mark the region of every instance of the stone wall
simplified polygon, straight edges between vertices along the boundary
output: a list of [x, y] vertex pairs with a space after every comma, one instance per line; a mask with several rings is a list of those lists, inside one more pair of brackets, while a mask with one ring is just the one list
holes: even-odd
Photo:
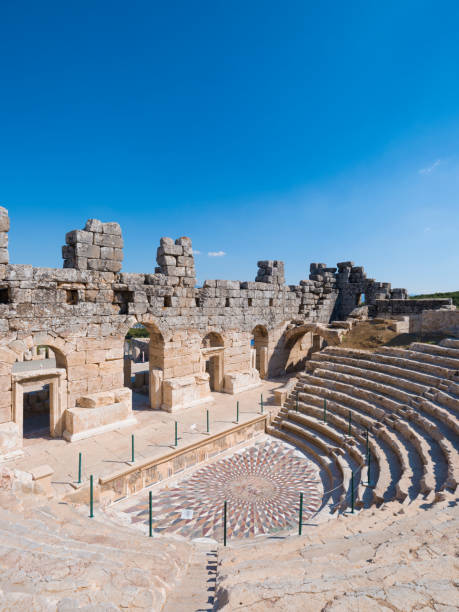
[[434, 299], [394, 299], [388, 300], [380, 299], [376, 299], [369, 310], [369, 315], [373, 317], [388, 315], [410, 315], [419, 314], [424, 311], [437, 310], [445, 308], [450, 308], [452, 305], [452, 298], [436, 298]]
[[[6, 246], [0, 249], [0, 303], [0, 424], [15, 421], [19, 407], [13, 410], [14, 385], [11, 368], [36, 346], [47, 346], [54, 352], [57, 368], [65, 374], [66, 410], [73, 410], [82, 396], [121, 389], [124, 384], [124, 342], [127, 331], [136, 323], [142, 323], [149, 331], [149, 387], [151, 407], [172, 410], [211, 400], [211, 389], [235, 393], [259, 384], [260, 377], [282, 375], [289, 368], [302, 363], [301, 352], [310, 350], [330, 321], [346, 318], [364, 293], [367, 304], [391, 304], [408, 302], [405, 290], [391, 290], [390, 284], [367, 279], [363, 270], [349, 262], [339, 263], [337, 268], [329, 268], [323, 263], [311, 264], [309, 278], [296, 285], [285, 285], [283, 261], [259, 260], [256, 281], [206, 280], [202, 287], [197, 287], [192, 244], [189, 238], [160, 238], [155, 272], [122, 273], [123, 241], [120, 225], [89, 219], [83, 230], [68, 232], [63, 250], [64, 268], [58, 269], [8, 264]], [[294, 345], [286, 341], [286, 331], [293, 321], [295, 325], [316, 323], [314, 335]], [[9, 221], [6, 209], [0, 209], [0, 239], [6, 244]], [[110, 409], [104, 407], [104, 427], [108, 425]], [[214, 334], [215, 345], [204, 343], [209, 333]], [[257, 345], [250, 345], [255, 332]]]

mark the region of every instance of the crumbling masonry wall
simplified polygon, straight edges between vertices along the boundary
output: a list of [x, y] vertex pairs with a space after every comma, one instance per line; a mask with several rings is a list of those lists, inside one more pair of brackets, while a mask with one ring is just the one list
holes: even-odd
[[[63, 250], [64, 268], [58, 269], [9, 264], [7, 247], [9, 223], [8, 212], [0, 207], [0, 455], [15, 452], [22, 443], [21, 418], [21, 389], [26, 375], [15, 373], [15, 365], [35, 346], [49, 346], [56, 355], [56, 369], [52, 376], [56, 399], [52, 435], [63, 435], [69, 439], [102, 431], [133, 419], [124, 383], [124, 341], [127, 330], [136, 323], [143, 323], [150, 332], [150, 362], [149, 383], [151, 407], [173, 410], [212, 400], [206, 363], [212, 359], [212, 371], [217, 372], [222, 391], [233, 393], [259, 385], [260, 376], [284, 375], [292, 346], [286, 340], [286, 329], [293, 324], [314, 323], [325, 325], [333, 320], [345, 319], [365, 295], [366, 304], [380, 309], [379, 304], [406, 303], [406, 291], [366, 278], [363, 269], [350, 262], [339, 263], [336, 269], [321, 263], [311, 264], [309, 278], [296, 285], [285, 285], [283, 261], [258, 261], [256, 281], [207, 280], [197, 289], [192, 243], [189, 238], [161, 238], [155, 271], [138, 274], [121, 272], [123, 253], [122, 233], [119, 224], [88, 220], [84, 228], [67, 233]], [[216, 347], [204, 347], [203, 338], [212, 331], [221, 339]], [[254, 347], [250, 344], [256, 327], [260, 331], [264, 346]], [[314, 341], [312, 336], [301, 348], [307, 350]], [[438, 309], [448, 300], [438, 300], [433, 306]]]

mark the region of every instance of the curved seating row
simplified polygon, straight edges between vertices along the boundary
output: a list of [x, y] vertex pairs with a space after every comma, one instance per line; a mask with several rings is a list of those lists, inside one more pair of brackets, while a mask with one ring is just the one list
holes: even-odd
[[[273, 433], [285, 432], [294, 427], [296, 437], [303, 437], [311, 445], [315, 445], [319, 453], [331, 454], [348, 467], [341, 467], [341, 472], [362, 468], [366, 458], [366, 444], [365, 429], [369, 432], [369, 446], [374, 478], [373, 501], [377, 503], [393, 499], [412, 501], [419, 493], [425, 496], [446, 489], [455, 489], [459, 481], [458, 444], [459, 423], [456, 416], [459, 411], [459, 341], [453, 340], [441, 346], [413, 342], [408, 349], [383, 347], [374, 352], [336, 347], [330, 347], [315, 354], [307, 364], [307, 372], [300, 374], [294, 390], [288, 397], [273, 426]], [[363, 501], [362, 479], [359, 479], [358, 503]], [[325, 403], [327, 423], [323, 423]], [[344, 488], [349, 486], [344, 476]]]

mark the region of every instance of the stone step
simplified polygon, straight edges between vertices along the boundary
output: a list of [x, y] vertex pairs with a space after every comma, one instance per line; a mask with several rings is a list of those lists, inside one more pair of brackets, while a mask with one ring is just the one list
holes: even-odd
[[444, 339], [440, 342], [440, 346], [442, 346], [459, 350], [459, 339], [449, 338], [445, 339]]
[[[391, 471], [389, 467], [389, 463], [383, 451], [379, 448], [377, 443], [370, 438], [369, 441], [370, 450], [378, 466], [379, 478], [375, 481], [374, 496], [376, 503], [381, 503], [385, 498], [386, 492], [389, 488], [392, 480]], [[359, 418], [358, 422], [371, 429], [376, 422], [375, 420], [367, 419], [363, 420]], [[399, 462], [400, 470], [402, 473], [406, 469], [403, 464], [403, 460], [401, 456], [396, 454]], [[382, 434], [381, 431], [386, 428], [379, 427], [376, 434], [379, 438]], [[401, 488], [398, 493], [400, 498], [404, 497], [404, 494]], [[392, 434], [387, 433], [386, 440], [387, 445], [387, 437], [392, 442]], [[393, 441], [391, 445], [395, 446], [397, 451], [400, 452], [395, 442]], [[329, 408], [334, 409], [334, 404]], [[346, 414], [348, 411], [346, 408]]]
[[[108, 604], [122, 608], [135, 608], [162, 609], [168, 592], [172, 590], [185, 568], [192, 549], [187, 542], [169, 538], [149, 539], [135, 530], [115, 523], [97, 507], [97, 518], [91, 519], [87, 517], [87, 508], [77, 510], [69, 505], [50, 501], [44, 508], [27, 508], [22, 512], [0, 509], [0, 552], [2, 560], [1, 590], [13, 584], [18, 597], [16, 605], [10, 609], [59, 609], [58, 601], [68, 598], [74, 600], [78, 608], [90, 602], [95, 606]], [[30, 601], [30, 593], [34, 594]]]
[[321, 359], [316, 358], [312, 359], [307, 362], [307, 370], [313, 372], [317, 368], [323, 368], [366, 378], [396, 387], [400, 387], [411, 393], [420, 394], [431, 388], [430, 385], [422, 384], [401, 376], [406, 372], [401, 368], [394, 368], [385, 364], [376, 364], [369, 361], [360, 361], [347, 358], [339, 361], [331, 361], [327, 359], [327, 355], [322, 355]]
[[[341, 360], [350, 359], [357, 359], [365, 362], [369, 361], [380, 366], [384, 364], [399, 369], [392, 371], [397, 375], [419, 381], [420, 383], [432, 386], [438, 386], [442, 379], [446, 378], [451, 375], [451, 369], [438, 366], [432, 363], [428, 363], [410, 358], [410, 353], [405, 349], [390, 348], [389, 351], [382, 352], [382, 348], [377, 352], [370, 352], [357, 349], [345, 349], [337, 347], [328, 347], [316, 355], [315, 358], [320, 359], [324, 354], [328, 360], [330, 354], [335, 359]], [[411, 354], [417, 356], [420, 354], [412, 352]], [[388, 349], [390, 347], [382, 347]]]
[[[420, 481], [421, 491], [426, 494], [435, 489], [435, 472], [430, 450], [438, 456], [440, 451], [436, 449], [437, 443], [431, 436], [431, 426], [428, 422], [420, 421], [420, 425], [424, 430], [423, 435], [421, 435], [403, 419], [393, 419], [393, 415], [388, 416], [392, 419], [391, 426], [403, 436], [408, 442], [414, 446], [421, 460], [423, 475]], [[351, 386], [346, 391], [358, 396], [362, 395], [360, 389], [371, 389], [374, 394], [373, 403], [378, 403], [388, 409], [387, 396], [391, 394], [397, 397], [397, 401], [404, 401], [409, 404], [413, 396], [392, 387], [371, 381], [364, 378], [327, 370], [317, 369], [313, 373], [319, 377], [341, 382]], [[397, 406], [395, 410], [398, 415], [402, 406]], [[431, 440], [429, 445], [426, 440], [426, 435]], [[365, 392], [364, 399], [369, 399]]]
[[415, 350], [411, 348], [414, 345], [411, 345], [409, 349], [405, 349], [393, 347], [381, 347], [376, 350], [374, 354], [387, 356], [400, 357], [409, 361], [416, 362], [416, 367], [422, 370], [422, 367], [417, 364], [424, 364], [424, 368], [428, 365], [433, 366], [447, 372], [444, 376], [447, 377], [457, 371], [458, 367], [457, 359], [430, 353], [425, 351]]
[[[305, 375], [300, 378], [305, 381], [311, 381], [308, 385], [312, 392], [317, 393], [317, 390], [322, 382], [322, 387], [328, 388], [328, 397], [332, 396], [343, 405], [347, 405], [369, 414], [380, 422], [385, 422], [401, 436], [400, 442], [406, 447], [404, 459], [405, 465], [405, 471], [409, 469], [410, 461], [407, 461], [407, 457], [411, 455], [414, 465], [413, 470], [420, 467], [422, 473], [419, 478], [419, 486], [422, 493], [426, 494], [435, 489], [434, 466], [429, 451], [429, 447], [427, 443], [409, 424], [405, 422], [396, 415], [380, 411], [375, 411], [375, 401], [361, 403], [356, 401], [349, 393], [356, 395], [360, 395], [358, 387], [353, 387], [343, 384], [339, 386], [340, 392], [344, 390], [347, 393], [341, 394], [337, 398], [335, 389], [329, 389], [322, 379], [318, 377]], [[408, 455], [408, 452], [415, 453], [419, 456], [419, 461], [414, 454]], [[312, 383], [320, 385], [311, 389]], [[397, 449], [397, 445], [393, 445], [394, 453]], [[381, 399], [378, 396], [378, 402], [381, 403]], [[338, 385], [334, 381], [333, 386]], [[368, 399], [365, 392], [364, 397]], [[414, 477], [414, 470], [411, 475]], [[410, 452], [410, 447], [414, 448]]]
[[436, 345], [425, 343], [415, 342], [410, 345], [410, 350], [412, 350], [436, 356], [450, 358], [456, 361], [456, 364], [459, 369], [459, 348]]

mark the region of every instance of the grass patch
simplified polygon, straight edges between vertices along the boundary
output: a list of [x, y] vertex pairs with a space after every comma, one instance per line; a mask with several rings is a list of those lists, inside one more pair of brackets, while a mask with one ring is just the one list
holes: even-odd
[[423, 294], [412, 296], [408, 299], [424, 299], [447, 298], [451, 298], [455, 306], [459, 309], [459, 291], [455, 291], [453, 292], [440, 292], [429, 294]]

